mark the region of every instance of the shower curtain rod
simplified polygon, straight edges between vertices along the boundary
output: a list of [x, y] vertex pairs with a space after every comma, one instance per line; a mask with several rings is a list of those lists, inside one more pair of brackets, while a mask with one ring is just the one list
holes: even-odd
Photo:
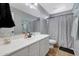
[[53, 18], [59, 16], [67, 15], [72, 14], [73, 14], [72, 10], [68, 10], [70, 11], [66, 11], [54, 14], [50, 14], [50, 17]]

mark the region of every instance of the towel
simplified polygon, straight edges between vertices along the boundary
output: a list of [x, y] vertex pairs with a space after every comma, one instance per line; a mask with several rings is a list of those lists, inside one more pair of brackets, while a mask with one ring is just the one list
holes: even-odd
[[7, 3], [0, 3], [0, 28], [10, 28], [15, 26], [14, 21], [13, 21], [11, 13], [9, 4]]
[[77, 38], [78, 34], [79, 30], [78, 32], [78, 25], [79, 27], [78, 22], [78, 17], [75, 17], [77, 18], [73, 21], [72, 28], [71, 35], [74, 39], [75, 41]]

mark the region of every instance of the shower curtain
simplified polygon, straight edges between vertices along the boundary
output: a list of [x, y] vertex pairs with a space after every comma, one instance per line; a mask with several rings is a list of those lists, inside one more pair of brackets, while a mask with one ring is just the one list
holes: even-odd
[[68, 48], [73, 49], [74, 45], [74, 41], [72, 37], [71, 36], [71, 29], [73, 21], [73, 14], [72, 13], [70, 14], [66, 14], [53, 17], [54, 18], [49, 19], [49, 34], [50, 34], [52, 39], [57, 40], [60, 46]]

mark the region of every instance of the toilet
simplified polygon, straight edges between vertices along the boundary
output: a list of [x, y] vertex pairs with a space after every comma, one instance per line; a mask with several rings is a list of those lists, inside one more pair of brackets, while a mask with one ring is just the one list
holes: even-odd
[[54, 45], [58, 42], [56, 40], [50, 39], [49, 40], [49, 48], [54, 48]]
[[[55, 47], [57, 47], [57, 41], [52, 39], [49, 39], [49, 50], [48, 55], [53, 56], [51, 55], [56, 55], [57, 54], [57, 50], [56, 52]], [[53, 53], [55, 54], [52, 54]]]

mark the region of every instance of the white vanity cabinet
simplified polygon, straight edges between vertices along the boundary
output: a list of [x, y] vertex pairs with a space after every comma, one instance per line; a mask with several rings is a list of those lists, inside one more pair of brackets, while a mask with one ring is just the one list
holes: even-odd
[[28, 56], [29, 55], [29, 51], [28, 47], [24, 47], [26, 48], [23, 48], [9, 55], [12, 56]]
[[47, 53], [49, 49], [49, 44], [48, 46], [49, 42], [48, 40], [50, 39], [48, 39], [49, 35], [42, 34], [40, 35], [36, 35], [28, 39], [23, 39], [22, 37], [19, 39], [11, 40], [13, 41], [9, 44], [5, 44], [7, 45], [0, 46], [0, 56], [5, 56], [3, 55], [8, 56], [45, 56]]
[[45, 56], [48, 52], [49, 48], [48, 43], [48, 38], [45, 38], [41, 40], [30, 45], [29, 46], [22, 49], [18, 51], [17, 51], [13, 54], [11, 55], [14, 56]]

